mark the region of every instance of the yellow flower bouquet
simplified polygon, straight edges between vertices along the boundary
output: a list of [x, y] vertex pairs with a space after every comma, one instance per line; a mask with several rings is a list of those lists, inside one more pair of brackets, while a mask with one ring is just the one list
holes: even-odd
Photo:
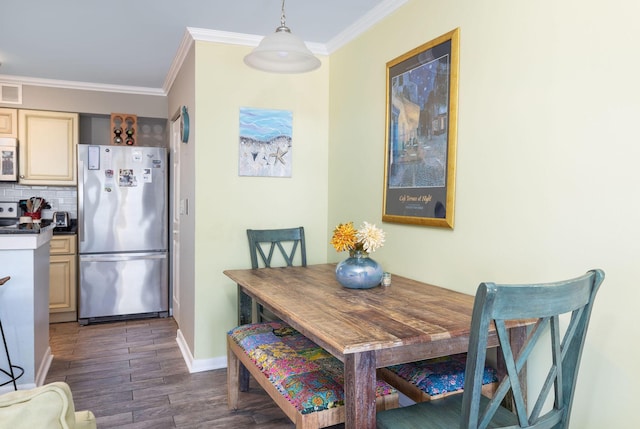
[[359, 230], [355, 230], [353, 222], [343, 223], [339, 224], [333, 231], [333, 236], [330, 243], [332, 244], [335, 250], [339, 252], [346, 251], [352, 252], [357, 250], [361, 250], [368, 253], [371, 253], [383, 246], [385, 239], [385, 234], [383, 230], [365, 221]]
[[355, 229], [353, 222], [339, 224], [334, 230], [330, 243], [337, 252], [349, 251], [350, 257], [338, 264], [336, 268], [336, 278], [342, 286], [354, 289], [365, 289], [377, 286], [381, 283], [383, 271], [379, 263], [368, 257], [369, 253], [373, 252], [383, 246], [385, 239], [385, 234], [383, 230], [365, 221], [359, 229]]

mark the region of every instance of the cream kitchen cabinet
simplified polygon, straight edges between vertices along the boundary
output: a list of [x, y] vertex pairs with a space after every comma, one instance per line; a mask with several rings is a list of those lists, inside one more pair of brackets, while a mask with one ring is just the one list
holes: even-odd
[[17, 109], [4, 108], [0, 108], [0, 137], [10, 137], [17, 138], [18, 134], [17, 124], [17, 120], [18, 116]]
[[77, 184], [76, 162], [76, 153], [78, 141], [78, 125], [79, 115], [75, 113], [41, 111], [31, 110], [18, 110], [19, 180], [20, 184], [37, 185], [72, 186]]
[[54, 235], [50, 242], [50, 276], [49, 303], [50, 323], [73, 321], [77, 321], [77, 301], [76, 297], [77, 281], [77, 264], [76, 235]]

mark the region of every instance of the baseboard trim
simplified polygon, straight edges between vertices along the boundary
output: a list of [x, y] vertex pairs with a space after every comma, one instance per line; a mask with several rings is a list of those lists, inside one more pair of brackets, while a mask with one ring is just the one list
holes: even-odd
[[46, 377], [50, 368], [53, 358], [50, 347], [47, 348], [41, 362], [35, 378], [35, 382], [36, 386], [42, 386], [45, 382]]
[[206, 359], [201, 359], [195, 360], [181, 331], [178, 328], [176, 340], [184, 360], [190, 373], [194, 373], [225, 368], [227, 367], [227, 360], [226, 356], [222, 357], [217, 357]]

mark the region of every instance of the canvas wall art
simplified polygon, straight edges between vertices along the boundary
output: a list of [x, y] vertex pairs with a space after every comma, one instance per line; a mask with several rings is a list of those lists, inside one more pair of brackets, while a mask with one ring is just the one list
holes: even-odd
[[239, 148], [239, 176], [281, 177], [291, 177], [292, 171], [292, 111], [280, 110], [249, 108], [244, 107], [240, 109]]

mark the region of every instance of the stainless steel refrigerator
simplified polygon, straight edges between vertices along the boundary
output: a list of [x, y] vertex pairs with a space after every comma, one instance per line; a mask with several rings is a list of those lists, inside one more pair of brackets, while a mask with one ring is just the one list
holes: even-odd
[[163, 148], [150, 147], [78, 145], [78, 231], [79, 265], [79, 323], [84, 324], [99, 321], [157, 315], [165, 318], [168, 313], [168, 272], [167, 151]]

